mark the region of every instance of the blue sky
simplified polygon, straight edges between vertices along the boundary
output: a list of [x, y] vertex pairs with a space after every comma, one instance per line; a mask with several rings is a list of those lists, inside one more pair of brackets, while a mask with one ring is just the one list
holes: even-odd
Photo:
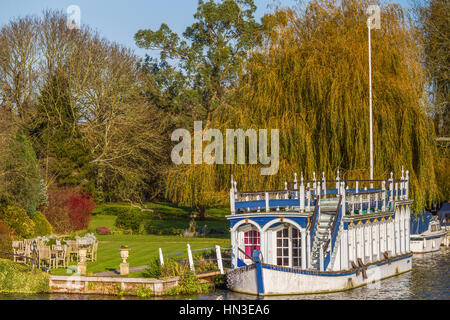
[[[138, 48], [135, 44], [133, 38], [136, 31], [140, 29], [157, 29], [163, 22], [167, 23], [172, 30], [180, 34], [194, 21], [193, 15], [196, 11], [198, 0], [130, 0], [126, 1], [98, 0], [0, 0], [0, 26], [6, 24], [13, 18], [30, 14], [40, 15], [43, 9], [59, 9], [65, 11], [69, 5], [78, 5], [81, 10], [81, 22], [88, 25], [108, 39], [119, 43], [132, 49], [140, 56], [144, 56], [148, 51]], [[258, 19], [271, 10], [270, 5], [278, 2], [283, 6], [295, 6], [296, 0], [255, 0], [257, 7], [256, 18]], [[407, 5], [407, 0], [397, 0], [403, 5]]]

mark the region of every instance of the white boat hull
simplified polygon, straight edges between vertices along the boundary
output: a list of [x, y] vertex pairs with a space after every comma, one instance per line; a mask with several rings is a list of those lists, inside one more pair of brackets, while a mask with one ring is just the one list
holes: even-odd
[[432, 252], [440, 250], [441, 243], [442, 244], [446, 245], [444, 244], [448, 243], [447, 235], [445, 230], [441, 230], [439, 233], [432, 235], [417, 235], [411, 234], [410, 243], [410, 248], [412, 253], [423, 253]]
[[366, 266], [366, 279], [363, 278], [363, 272], [356, 272], [356, 270], [352, 270], [340, 272], [323, 272], [304, 270], [298, 270], [263, 264], [262, 267], [263, 291], [258, 285], [256, 265], [238, 268], [227, 273], [227, 280], [229, 289], [236, 292], [251, 294], [268, 295], [312, 294], [315, 293], [325, 293], [348, 290], [409, 271], [412, 269], [412, 254], [407, 254], [399, 257], [393, 258], [389, 261], [383, 261]]

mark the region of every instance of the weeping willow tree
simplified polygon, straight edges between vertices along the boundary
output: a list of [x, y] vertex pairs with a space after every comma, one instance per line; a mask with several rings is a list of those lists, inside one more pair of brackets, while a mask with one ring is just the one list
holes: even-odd
[[[213, 125], [217, 128], [267, 129], [276, 128], [280, 130], [280, 168], [277, 175], [260, 176], [260, 165], [194, 165], [183, 175], [168, 175], [168, 194], [173, 196], [188, 185], [204, 185], [210, 193], [229, 189], [231, 173], [238, 182], [238, 189], [252, 190], [265, 188], [280, 189], [285, 181], [292, 181], [294, 172], [302, 172], [310, 179], [313, 171], [324, 172], [328, 178], [334, 177], [338, 166], [346, 179], [369, 177], [369, 120], [368, 37], [366, 9], [371, 1], [333, 1], [317, 0], [298, 10], [284, 9], [263, 17], [264, 30], [262, 44], [251, 51], [237, 90], [231, 94], [227, 104], [215, 112]], [[392, 170], [397, 178], [403, 165], [410, 173], [411, 188], [417, 210], [440, 197], [435, 173], [436, 151], [433, 123], [425, 111], [424, 87], [425, 83], [424, 71], [420, 61], [421, 49], [415, 38], [415, 34], [406, 21], [401, 7], [393, 4], [381, 5], [381, 30], [375, 30], [372, 34], [374, 165], [374, 179], [386, 179]], [[183, 198], [192, 200], [195, 188], [189, 188]]]

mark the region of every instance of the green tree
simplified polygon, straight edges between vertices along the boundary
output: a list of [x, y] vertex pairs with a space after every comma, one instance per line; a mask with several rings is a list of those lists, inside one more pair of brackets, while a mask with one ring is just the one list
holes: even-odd
[[58, 72], [54, 75], [50, 76], [48, 81], [42, 90], [38, 103], [36, 112], [30, 124], [30, 134], [33, 138], [33, 144], [37, 154], [45, 173], [45, 180], [48, 186], [54, 181], [60, 185], [77, 186], [81, 186], [87, 191], [92, 191], [93, 185], [91, 181], [92, 167], [90, 163], [91, 157], [91, 153], [88, 147], [84, 142], [79, 128], [81, 121], [78, 110], [72, 106], [70, 93], [69, 82], [63, 73]]
[[36, 155], [29, 141], [24, 133], [20, 130], [18, 130], [15, 137], [11, 141], [9, 146], [8, 155], [5, 162], [0, 170], [4, 176], [3, 179], [4, 187], [0, 196], [1, 202], [5, 205], [10, 205], [19, 207], [24, 209], [31, 218], [39, 205], [40, 197], [40, 177]]
[[424, 51], [424, 63], [427, 73], [428, 82], [431, 95], [431, 113], [434, 119], [436, 132], [439, 136], [448, 136], [450, 133], [450, 32], [450, 2], [447, 0], [425, 0], [423, 1], [414, 1], [413, 12], [416, 24], [420, 33]]
[[205, 1], [200, 0], [197, 11], [194, 15], [196, 22], [187, 28], [183, 34], [184, 41], [163, 22], [158, 31], [146, 30], [139, 30], [135, 35], [136, 42], [139, 47], [161, 51], [161, 60], [174, 59], [178, 61], [189, 85], [196, 90], [198, 98], [198, 105], [193, 109], [195, 119], [206, 120], [210, 121], [213, 113], [224, 101], [227, 91], [235, 86], [237, 78], [241, 70], [241, 64], [254, 42], [258, 39], [257, 30], [261, 27], [254, 19], [253, 15], [256, 9], [253, 0], [224, 0], [217, 3], [213, 0]]
[[[153, 68], [154, 82], [161, 90], [156, 92], [152, 97], [157, 98], [156, 104], [161, 105], [164, 101], [172, 105], [172, 109], [188, 111], [192, 114], [185, 119], [206, 120], [206, 129], [219, 109], [226, 103], [228, 94], [236, 87], [238, 78], [242, 71], [242, 64], [252, 47], [260, 40], [259, 32], [261, 25], [255, 21], [253, 14], [256, 8], [253, 0], [242, 0], [204, 1], [200, 0], [194, 17], [196, 21], [191, 26], [187, 27], [183, 35], [183, 40], [166, 25], [162, 24], [158, 30], [139, 30], [135, 35], [135, 39], [138, 46], [143, 48], [161, 51], [161, 62], [150, 64]], [[188, 168], [184, 166], [173, 167], [169, 172], [167, 177], [166, 197], [181, 204], [193, 206], [200, 215], [200, 220], [205, 217], [206, 207], [219, 203], [209, 187], [213, 182], [203, 185], [198, 184], [199, 179], [209, 176], [210, 167], [202, 165], [196, 165]], [[167, 59], [173, 59], [179, 63], [180, 69], [176, 70], [166, 63]], [[193, 124], [184, 123], [184, 127], [190, 128]]]
[[[214, 128], [278, 128], [280, 132], [280, 167], [278, 175], [260, 176], [261, 165], [213, 165], [208, 175], [198, 175], [195, 184], [207, 186], [210, 193], [225, 194], [229, 190], [231, 173], [238, 182], [238, 187], [249, 190], [278, 189], [287, 181], [292, 181], [294, 172], [303, 172], [309, 179], [314, 171], [318, 172], [325, 171], [326, 177], [334, 177], [338, 166], [345, 179], [369, 177], [369, 131], [368, 66], [366, 10], [371, 1], [335, 1], [320, 0], [310, 2], [306, 7], [298, 10], [284, 9], [263, 17], [265, 42], [250, 55], [248, 61], [242, 68], [245, 72], [240, 79], [238, 88], [223, 112], [216, 114], [213, 123]], [[440, 194], [436, 176], [436, 150], [433, 124], [423, 104], [426, 84], [425, 73], [421, 60], [421, 49], [404, 17], [401, 7], [389, 4], [382, 7], [382, 29], [373, 32], [372, 53], [374, 105], [374, 174], [376, 179], [387, 179], [391, 170], [398, 175], [403, 165], [410, 173], [411, 184], [417, 210], [436, 200]], [[180, 179], [172, 184], [187, 185], [184, 180]]]

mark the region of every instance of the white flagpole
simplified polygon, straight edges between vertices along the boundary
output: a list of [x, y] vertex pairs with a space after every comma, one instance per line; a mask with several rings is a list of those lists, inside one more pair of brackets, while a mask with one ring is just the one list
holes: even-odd
[[[372, 78], [371, 57], [371, 27], [369, 23], [368, 25], [368, 29], [369, 61], [369, 117], [370, 125], [369, 123], [370, 137], [370, 180], [371, 180], [373, 180], [373, 136], [372, 115]], [[371, 181], [370, 186], [370, 188], [373, 188], [373, 184], [372, 181]]]

